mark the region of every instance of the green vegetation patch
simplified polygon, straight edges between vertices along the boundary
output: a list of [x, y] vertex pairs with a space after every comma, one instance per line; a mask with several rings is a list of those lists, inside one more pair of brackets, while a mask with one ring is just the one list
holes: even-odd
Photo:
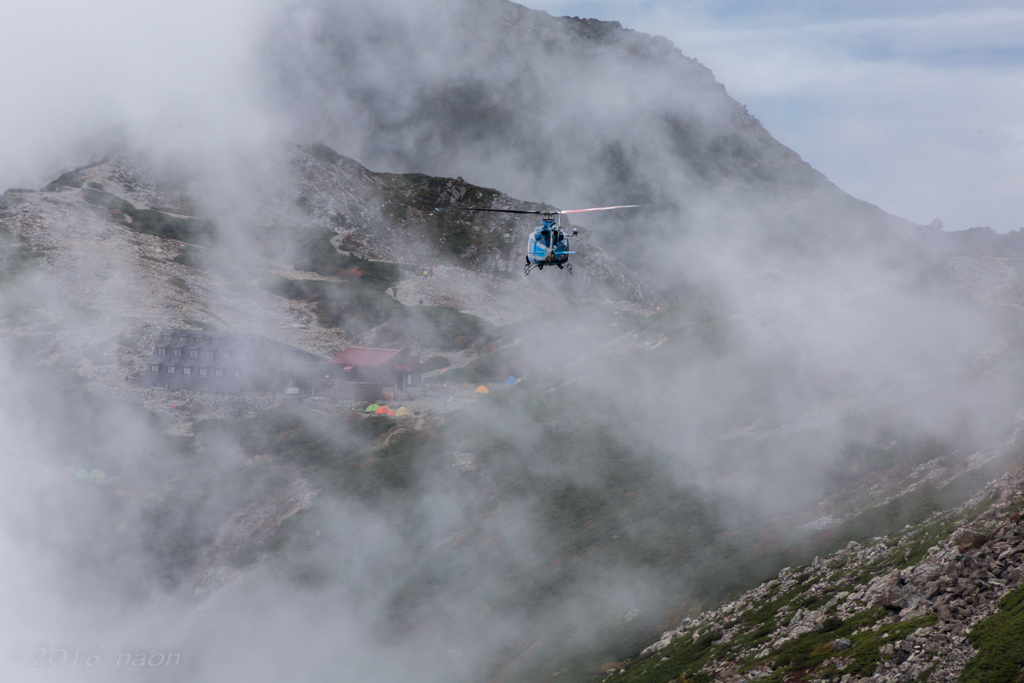
[[0, 196], [0, 212], [7, 212], [25, 200], [19, 195], [23, 192], [19, 190], [8, 190], [1, 195]]
[[185, 294], [191, 294], [192, 289], [188, 282], [182, 278], [177, 276], [171, 276], [170, 279], [171, 284]]
[[84, 182], [84, 175], [81, 168], [75, 170], [66, 172], [62, 174], [57, 178], [49, 183], [43, 188], [42, 192], [54, 192], [64, 187], [81, 188]]
[[[585, 304], [561, 309], [556, 312], [535, 316], [526, 321], [503, 327], [502, 339], [518, 339], [514, 346], [502, 346], [493, 350], [483, 349], [486, 353], [469, 364], [445, 374], [441, 379], [476, 383], [503, 382], [511, 375], [517, 377], [540, 377], [553, 378], [553, 371], [573, 365], [584, 354], [606, 342], [629, 331], [642, 322], [643, 316], [592, 304]], [[549, 339], [559, 338], [559, 344], [552, 346]]]
[[427, 358], [421, 362], [422, 368], [424, 372], [430, 372], [430, 371], [443, 369], [448, 367], [452, 364], [449, 359], [440, 355], [434, 355]]
[[416, 339], [422, 344], [445, 350], [458, 350], [473, 345], [485, 344], [495, 338], [497, 333], [494, 326], [475, 316], [463, 313], [451, 307], [406, 307], [377, 287], [359, 282], [341, 282], [310, 280], [291, 280], [275, 277], [261, 279], [261, 285], [273, 293], [286, 298], [314, 303], [318, 321], [322, 326], [339, 327], [359, 333], [381, 326], [387, 326], [382, 332], [383, 340], [397, 342], [407, 339]]
[[516, 227], [517, 221], [512, 215], [463, 211], [462, 206], [490, 207], [501, 194], [496, 190], [473, 185], [460, 178], [456, 180], [419, 174], [393, 174], [381, 173], [374, 175], [386, 185], [385, 201], [381, 211], [396, 222], [419, 226], [418, 230], [437, 251], [441, 257], [465, 267], [474, 267], [480, 264], [479, 256], [496, 251], [504, 255], [524, 241], [526, 236]]
[[218, 419], [198, 422], [195, 431], [200, 440], [215, 440], [225, 435], [236, 440], [248, 455], [271, 455], [309, 468], [308, 477], [341, 496], [351, 496], [364, 501], [385, 504], [395, 500], [394, 496], [417, 486], [422, 467], [436, 458], [439, 446], [417, 436], [421, 433], [411, 431], [392, 441], [386, 449], [374, 452], [366, 448], [373, 440], [396, 427], [395, 421], [385, 416], [361, 416], [353, 413], [354, 420], [318, 419], [281, 409], [263, 413], [258, 420]]
[[134, 210], [131, 214], [132, 218], [131, 229], [140, 232], [154, 235], [163, 238], [207, 246], [214, 244], [216, 240], [216, 227], [212, 222], [200, 219], [174, 216], [152, 209]]
[[212, 246], [216, 241], [216, 225], [210, 221], [191, 217], [176, 216], [154, 209], [138, 209], [129, 202], [110, 193], [89, 188], [82, 193], [87, 202], [121, 213], [131, 218], [130, 228], [135, 231], [178, 241], [205, 246]]
[[216, 325], [195, 319], [186, 319], [182, 321], [186, 326], [198, 328], [205, 331], [217, 331], [218, 329]]
[[129, 202], [111, 193], [91, 188], [83, 191], [83, 198], [89, 203], [112, 210], [120, 211], [129, 215], [135, 211], [135, 207]]
[[322, 228], [293, 228], [284, 230], [297, 251], [293, 264], [296, 269], [349, 280], [357, 280], [366, 285], [382, 290], [389, 288], [401, 278], [400, 266], [396, 263], [381, 261], [372, 261], [340, 253], [331, 243], [331, 239], [337, 235], [334, 231]]
[[768, 657], [776, 670], [767, 681], [781, 681], [790, 673], [800, 671], [814, 671], [815, 677], [827, 677], [839, 673], [830, 665], [817, 669], [829, 659], [837, 654], [830, 643], [841, 638], [851, 640], [851, 649], [842, 651], [844, 657], [852, 656], [854, 661], [841, 671], [841, 675], [870, 676], [882, 657], [880, 649], [883, 645], [901, 640], [920, 628], [934, 625], [938, 619], [934, 614], [894, 624], [887, 624], [875, 630], [871, 629], [855, 633], [860, 628], [873, 625], [887, 614], [883, 608], [877, 607], [860, 613], [831, 630], [819, 630], [802, 636], [783, 645]]
[[39, 260], [45, 256], [45, 252], [33, 250], [29, 245], [27, 239], [13, 234], [4, 228], [0, 227], [0, 285], [11, 280], [21, 273], [37, 264]]
[[617, 21], [603, 21], [596, 19], [565, 16], [558, 19], [572, 33], [587, 39], [600, 43], [606, 42], [622, 33], [622, 25]]
[[965, 666], [959, 680], [964, 683], [1004, 683], [1024, 681], [1024, 588], [1018, 588], [1004, 596], [999, 603], [999, 610], [976, 626], [967, 637], [978, 652]]
[[[994, 469], [981, 469], [965, 474], [941, 489], [930, 486], [926, 486], [877, 507], [869, 509], [833, 528], [834, 535], [830, 541], [817, 550], [821, 553], [831, 552], [841, 548], [849, 539], [864, 543], [875, 537], [900, 532], [907, 524], [918, 524], [928, 520], [934, 512], [947, 510], [964, 502], [991, 479]], [[864, 583], [882, 563], [899, 561], [901, 566], [908, 566], [914, 559], [923, 557], [929, 548], [945, 538], [954, 530], [947, 521], [937, 521], [910, 545], [911, 554], [909, 559], [904, 560], [903, 555], [884, 558], [870, 565], [861, 567], [859, 576], [852, 579], [853, 583]], [[990, 502], [982, 501], [975, 509], [980, 511], [986, 508]]]
[[173, 258], [174, 262], [186, 266], [217, 273], [223, 276], [240, 280], [251, 280], [267, 274], [268, 270], [266, 263], [250, 254], [222, 248], [204, 248], [192, 245], [182, 245], [179, 254]]
[[317, 143], [303, 147], [303, 149], [315, 158], [323, 163], [331, 165], [336, 164], [344, 158], [343, 156], [325, 144], [321, 143]]
[[451, 371], [440, 377], [435, 381], [459, 381], [473, 383], [481, 383], [502, 381], [511, 376], [521, 376], [526, 366], [523, 348], [514, 347], [507, 349], [499, 349], [486, 354], [463, 367]]

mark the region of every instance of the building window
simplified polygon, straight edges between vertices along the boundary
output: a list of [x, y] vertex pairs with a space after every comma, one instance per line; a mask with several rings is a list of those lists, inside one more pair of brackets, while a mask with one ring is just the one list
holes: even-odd
[[194, 359], [198, 358], [198, 350], [196, 349], [190, 349], [188, 353], [188, 357], [192, 359]]
[[183, 375], [190, 375], [191, 373], [191, 367], [183, 367], [182, 372]]
[[176, 358], [181, 357], [181, 349], [175, 348], [176, 349], [172, 349], [172, 356]]
[[150, 370], [150, 371], [154, 373], [158, 373], [159, 371], [159, 365], [151, 365]]
[[206, 377], [207, 375], [207, 368], [199, 368], [198, 371], [198, 375], [201, 377]]
[[204, 358], [207, 360], [213, 360], [214, 356], [214, 352], [212, 351], [208, 351], [204, 352]]
[[238, 361], [243, 363], [246, 359], [246, 355], [243, 351], [238, 354]]
[[183, 336], [179, 336], [176, 341], [180, 344], [184, 344], [185, 343], [187, 338]]
[[225, 372], [221, 369], [216, 369], [214, 372], [214, 376], [217, 377], [223, 377]]
[[166, 369], [166, 373], [169, 374], [174, 374], [175, 372], [175, 366], [168, 366]]
[[163, 337], [162, 335], [162, 342], [166, 344], [166, 343], [170, 343], [171, 339], [172, 338], [168, 335], [164, 335]]
[[231, 359], [231, 353], [227, 351], [222, 352], [223, 361], [227, 361]]
[[233, 372], [233, 376], [236, 378], [240, 378], [240, 371], [236, 371], [238, 370], [234, 371]]
[[165, 349], [163, 348], [157, 348], [155, 352], [155, 355], [160, 357], [164, 357], [165, 355]]

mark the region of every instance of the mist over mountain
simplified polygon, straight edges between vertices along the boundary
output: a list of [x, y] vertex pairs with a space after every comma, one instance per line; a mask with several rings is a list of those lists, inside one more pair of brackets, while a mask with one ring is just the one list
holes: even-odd
[[[0, 444], [8, 477], [2, 480], [3, 630], [11, 674], [107, 681], [123, 665], [149, 680], [598, 680], [673, 629], [790, 566], [916, 524], [965, 502], [1021, 459], [1024, 352], [1020, 236], [917, 226], [849, 196], [772, 138], [705, 68], [665, 40], [594, 20], [552, 17], [500, 0], [301, 2], [273, 8], [247, 75], [260, 87], [251, 115], [282, 137], [239, 117], [236, 131], [157, 118], [94, 142], [90, 157], [33, 188], [8, 189], [0, 200]], [[383, 403], [410, 408], [408, 418], [366, 413], [369, 400], [337, 403], [274, 389], [242, 395], [168, 390], [144, 381], [168, 332], [197, 339], [235, 333], [258, 335], [328, 360], [351, 345], [400, 349], [423, 364], [425, 383]], [[551, 268], [523, 277], [523, 250], [535, 217], [466, 211], [473, 207], [532, 210], [624, 203], [644, 208], [578, 220], [573, 277]]]
[[[391, 2], [369, 8], [353, 3], [306, 3], [290, 10], [276, 27], [267, 47], [268, 91], [302, 137], [317, 137], [374, 168], [464, 176], [519, 196], [540, 198], [565, 208], [622, 203], [642, 203], [648, 208], [636, 217], [623, 214], [602, 221], [602, 239], [622, 249], [629, 263], [656, 269], [658, 278], [678, 280], [701, 265], [688, 259], [684, 245], [742, 241], [749, 250], [790, 250], [817, 255], [870, 242], [875, 250], [915, 239], [914, 226], [844, 193], [775, 139], [715, 79], [709, 70], [664, 39], [624, 29], [617, 23], [547, 15], [503, 0], [469, 0], [430, 4]], [[665, 251], [656, 240], [667, 239], [683, 248]]]

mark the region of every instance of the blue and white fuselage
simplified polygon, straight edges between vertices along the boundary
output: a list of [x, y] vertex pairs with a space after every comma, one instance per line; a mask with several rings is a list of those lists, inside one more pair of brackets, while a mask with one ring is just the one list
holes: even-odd
[[576, 252], [570, 251], [566, 234], [562, 231], [555, 218], [542, 217], [542, 226], [537, 227], [529, 237], [526, 258], [526, 273], [534, 267], [541, 269], [545, 266], [556, 266], [560, 268], [571, 268], [568, 263], [570, 255]]
[[[540, 214], [543, 224], [536, 228], [529, 237], [524, 269], [526, 276], [533, 268], [542, 269], [546, 266], [554, 266], [568, 271], [572, 275], [572, 268], [568, 257], [576, 252], [569, 250], [567, 234], [560, 228], [560, 215], [629, 208], [637, 208], [638, 205], [623, 205], [621, 206], [597, 207], [585, 209], [563, 210], [542, 210], [506, 209], [486, 207], [457, 207], [463, 210], [519, 214]], [[578, 230], [573, 227], [571, 236], [578, 235]]]

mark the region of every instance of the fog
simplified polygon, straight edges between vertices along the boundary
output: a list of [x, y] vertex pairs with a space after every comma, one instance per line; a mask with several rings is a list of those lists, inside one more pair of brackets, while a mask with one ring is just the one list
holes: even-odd
[[[920, 464], [957, 472], [991, 457], [1011, 434], [1022, 399], [1014, 264], [951, 251], [936, 228], [920, 227], [847, 195], [781, 145], [702, 67], [661, 39], [552, 18], [505, 2], [388, 2], [305, 2], [176, 6], [158, 15], [125, 3], [90, 9], [55, 4], [25, 13], [3, 48], [12, 61], [23, 50], [37, 66], [15, 73], [9, 90], [23, 105], [5, 111], [1, 182], [38, 188], [78, 164], [106, 163], [95, 184], [13, 200], [2, 216], [29, 244], [4, 250], [4, 342], [0, 347], [0, 443], [5, 465], [0, 546], [7, 679], [112, 680], [143, 655], [145, 680], [511, 680], [593, 669], [602, 659], [634, 655], [659, 629], [828, 545], [810, 545], [803, 526], [827, 514], [841, 518], [897, 492], [868, 476], [888, 470], [898, 482]], [[223, 329], [257, 332], [325, 354], [377, 339], [360, 328], [300, 330], [296, 321], [327, 309], [311, 298], [287, 300], [261, 284], [274, 274], [262, 257], [292, 263], [302, 251], [267, 226], [376, 226], [382, 196], [330, 196], [321, 178], [355, 178], [358, 171], [283, 143], [323, 143], [375, 171], [455, 177], [526, 200], [565, 208], [639, 202], [644, 210], [583, 220], [588, 239], [646, 279], [658, 299], [612, 301], [597, 274], [582, 267], [572, 287], [553, 269], [530, 275], [523, 296], [561, 298], [561, 309], [491, 331], [501, 353], [488, 383], [514, 372], [525, 381], [385, 437], [379, 421], [297, 408], [261, 412], [260, 403], [201, 397], [187, 430], [177, 405], [135, 386], [159, 329], [216, 317]], [[129, 230], [76, 198], [90, 188], [213, 221], [222, 265], [198, 275], [172, 260], [186, 251]], [[420, 342], [443, 337], [437, 319], [414, 310], [388, 333], [437, 355], [461, 351]], [[514, 275], [486, 272], [518, 287], [521, 251], [513, 250]], [[105, 470], [110, 481], [75, 480], [76, 471]], [[753, 551], [760, 539], [785, 538], [772, 552]], [[52, 222], [28, 218], [28, 205]]]
[[769, 3], [633, 2], [629, 0], [537, 0], [529, 5], [556, 15], [579, 15], [618, 20], [634, 29], [667, 36], [686, 54], [698, 58], [773, 134], [846, 191], [895, 214], [924, 224], [939, 216], [949, 231], [987, 225], [1000, 232], [1020, 228], [1019, 198], [1015, 195], [1022, 166], [1016, 123], [1021, 104], [1015, 83], [1021, 79], [1020, 26], [1024, 16], [1015, 3], [998, 0], [844, 5], [796, 2]]

